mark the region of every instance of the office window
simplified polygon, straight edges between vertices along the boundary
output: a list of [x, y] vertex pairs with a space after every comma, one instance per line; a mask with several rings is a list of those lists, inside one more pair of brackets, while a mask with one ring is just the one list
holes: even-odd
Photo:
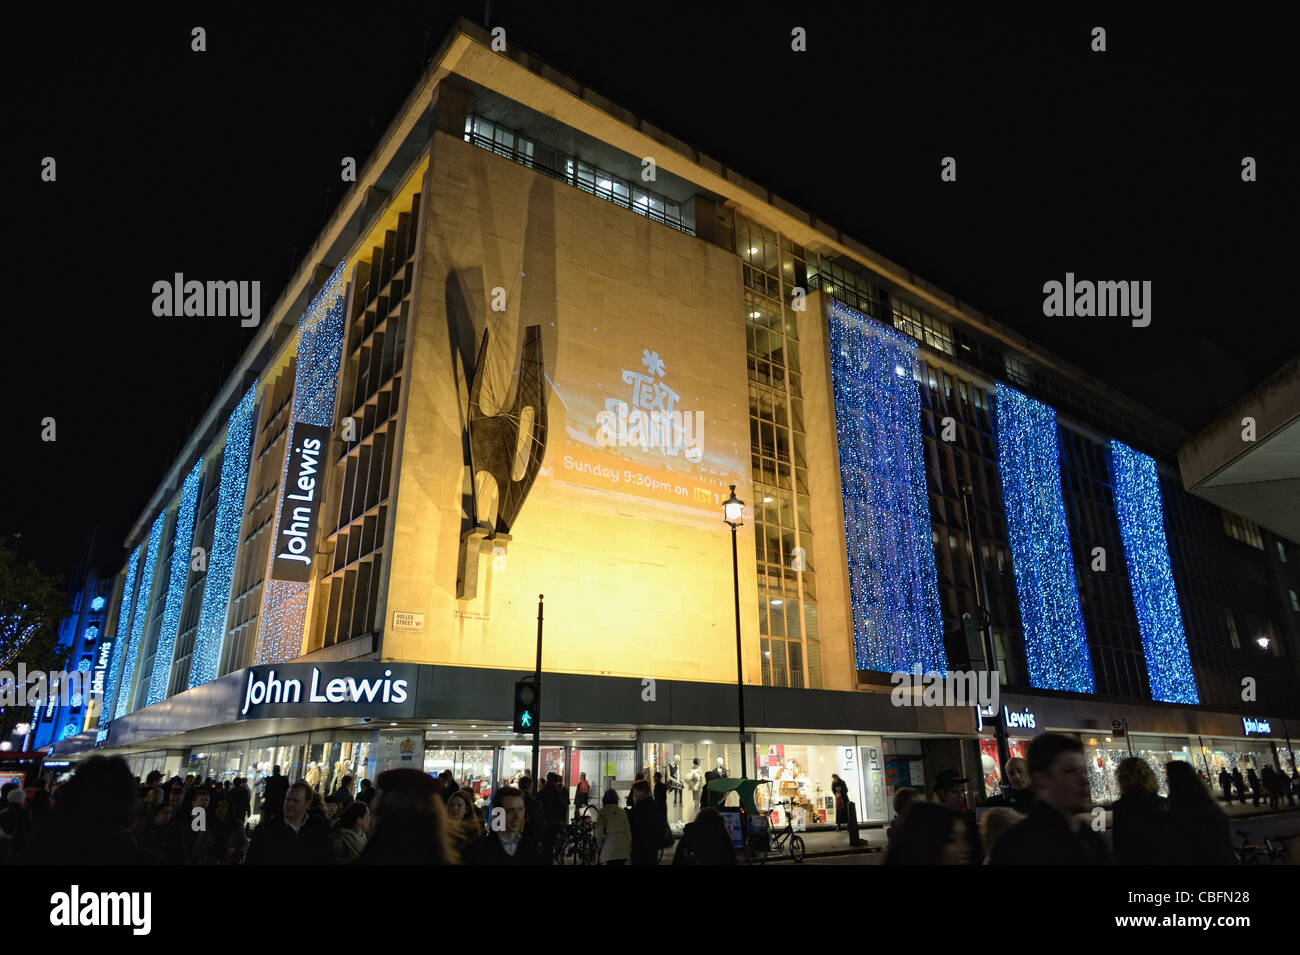
[[1286, 548], [1281, 540], [1275, 542], [1279, 557], [1279, 560], [1283, 563], [1287, 563]]
[[1004, 361], [1005, 371], [1009, 381], [1018, 386], [1024, 388], [1029, 387], [1030, 381], [1027, 367], [1024, 363], [1010, 355], [1004, 355]]
[[1264, 549], [1262, 538], [1258, 525], [1246, 518], [1221, 510], [1222, 521], [1225, 533], [1230, 537], [1240, 542], [1260, 550]]
[[1289, 590], [1290, 601], [1294, 610], [1300, 613], [1300, 600], [1298, 600], [1296, 590]]

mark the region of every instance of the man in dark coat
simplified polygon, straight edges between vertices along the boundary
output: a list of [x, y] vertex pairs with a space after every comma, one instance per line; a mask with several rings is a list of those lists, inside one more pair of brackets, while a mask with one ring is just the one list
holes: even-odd
[[124, 829], [135, 816], [136, 787], [133, 776], [124, 758], [95, 755], [82, 763], [71, 781], [59, 789], [57, 803], [46, 825], [35, 832], [24, 856], [14, 861], [38, 865], [74, 867], [89, 865], [134, 865], [139, 859], [135, 839]]
[[233, 813], [242, 821], [246, 820], [251, 813], [252, 797], [246, 778], [237, 776], [235, 783], [230, 792]]
[[1078, 740], [1046, 732], [1033, 740], [1028, 753], [1028, 761], [1035, 797], [1027, 818], [1004, 833], [996, 843], [991, 861], [995, 865], [1092, 865], [1109, 863], [1108, 852], [1100, 836], [1077, 817], [1091, 808], [1091, 796], [1083, 747]]
[[634, 805], [628, 813], [632, 839], [630, 865], [658, 865], [658, 852], [663, 846], [663, 814], [652, 796], [650, 783], [643, 779], [634, 783], [632, 790]]
[[533, 781], [531, 777], [525, 776], [518, 780], [518, 789], [523, 796], [525, 807], [525, 816], [522, 827], [523, 836], [537, 844], [539, 856], [547, 835], [547, 827], [545, 808], [532, 792]]
[[1232, 805], [1232, 779], [1226, 768], [1221, 768], [1218, 778], [1218, 781], [1223, 793], [1224, 800], [1228, 805]]
[[269, 817], [278, 817], [282, 815], [284, 802], [289, 786], [287, 778], [280, 774], [280, 766], [274, 765], [271, 776], [264, 781], [263, 798], [261, 813], [263, 820]]
[[1253, 795], [1253, 806], [1259, 807], [1263, 788], [1262, 782], [1260, 778], [1253, 767], [1249, 767], [1247, 771], [1247, 782]]
[[556, 840], [567, 821], [569, 801], [567, 787], [562, 787], [560, 775], [553, 772], [547, 774], [546, 781], [539, 798], [546, 822], [546, 834], [541, 846], [542, 864], [551, 864]]
[[466, 850], [464, 862], [469, 865], [537, 865], [541, 862], [540, 851], [534, 841], [524, 837], [521, 831], [525, 823], [526, 813], [524, 794], [517, 788], [506, 787], [497, 790], [493, 795], [490, 827], [487, 836]]
[[724, 823], [718, 810], [710, 807], [702, 810], [693, 822], [686, 825], [681, 839], [677, 844], [672, 861], [673, 865], [737, 865], [736, 854]]
[[1245, 792], [1246, 782], [1241, 772], [1239, 767], [1232, 770], [1232, 781], [1237, 797], [1244, 807], [1246, 800]]
[[1014, 809], [1023, 814], [1027, 814], [1033, 801], [1034, 794], [1027, 762], [1019, 757], [1011, 757], [1005, 765], [1005, 773], [1009, 787], [986, 801], [985, 807], [1006, 807]]
[[959, 814], [965, 823], [966, 838], [970, 846], [969, 865], [981, 865], [985, 855], [980, 838], [978, 824], [966, 801], [966, 785], [969, 780], [952, 769], [943, 769], [938, 772], [932, 792], [934, 801], [946, 806]]
[[331, 796], [336, 803], [340, 815], [354, 801], [353, 790], [355, 783], [355, 778], [350, 774], [346, 774], [341, 779], [338, 787]]
[[329, 824], [322, 819], [308, 814], [307, 809], [313, 791], [305, 782], [299, 781], [288, 788], [280, 815], [266, 815], [254, 831], [251, 844], [245, 862], [249, 865], [322, 865], [328, 863], [329, 853], [328, 840], [330, 832]]

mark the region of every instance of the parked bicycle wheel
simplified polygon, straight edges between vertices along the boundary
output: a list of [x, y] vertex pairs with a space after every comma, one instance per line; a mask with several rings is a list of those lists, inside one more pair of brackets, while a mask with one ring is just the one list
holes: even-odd
[[791, 857], [797, 862], [801, 863], [805, 856], [805, 845], [803, 840], [798, 834], [791, 837], [789, 849]]

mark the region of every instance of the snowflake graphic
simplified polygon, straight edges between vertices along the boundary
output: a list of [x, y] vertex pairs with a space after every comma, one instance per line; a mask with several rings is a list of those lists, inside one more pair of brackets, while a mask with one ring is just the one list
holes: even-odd
[[663, 361], [659, 356], [657, 351], [651, 351], [647, 349], [643, 349], [643, 354], [642, 363], [647, 367], [647, 372], [651, 375], [665, 376], [666, 371]]

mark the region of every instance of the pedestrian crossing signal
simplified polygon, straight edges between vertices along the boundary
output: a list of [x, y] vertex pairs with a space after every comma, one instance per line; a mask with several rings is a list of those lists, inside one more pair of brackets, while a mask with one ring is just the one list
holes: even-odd
[[513, 728], [515, 733], [532, 733], [539, 718], [539, 694], [538, 687], [530, 680], [521, 680], [516, 683], [515, 688], [514, 711], [514, 723]]

